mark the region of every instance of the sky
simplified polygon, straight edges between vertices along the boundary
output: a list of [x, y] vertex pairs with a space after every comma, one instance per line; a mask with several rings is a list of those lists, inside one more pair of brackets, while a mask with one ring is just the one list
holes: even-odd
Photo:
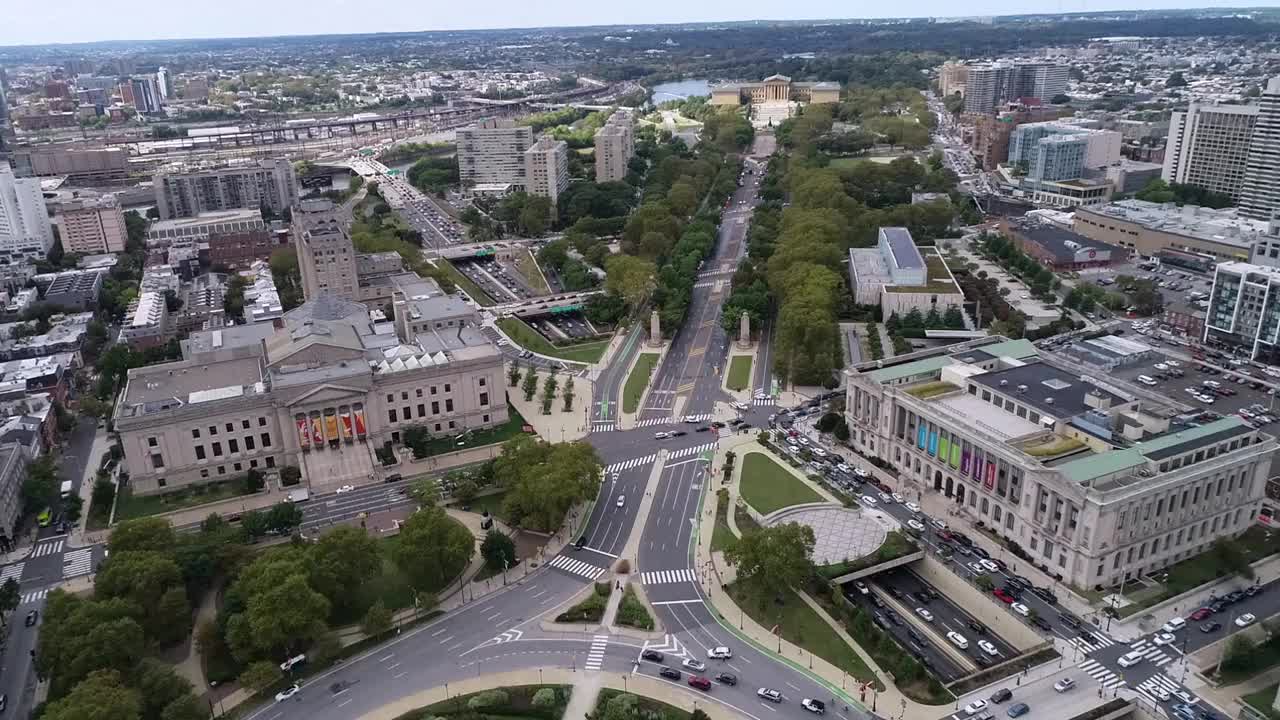
[[[891, 3], [839, 0], [659, 0], [596, 2], [585, 0], [487, 0], [477, 3], [448, 0], [109, 0], [0, 0], [0, 46], [120, 40], [293, 35], [589, 25], [610, 25], [775, 19], [779, 20], [863, 17], [908, 17], [1068, 12], [1189, 7], [1239, 7], [1248, 0], [969, 0], [961, 4], [948, 0], [901, 0]], [[1276, 5], [1280, 0], [1256, 0], [1249, 5]]]

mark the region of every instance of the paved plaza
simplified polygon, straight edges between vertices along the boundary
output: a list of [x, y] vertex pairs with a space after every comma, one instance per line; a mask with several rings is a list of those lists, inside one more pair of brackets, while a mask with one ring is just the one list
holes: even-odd
[[768, 518], [767, 523], [771, 527], [781, 524], [795, 522], [810, 526], [814, 532], [816, 541], [812, 561], [817, 565], [823, 565], [839, 563], [847, 559], [854, 559], [875, 551], [885, 540], [887, 533], [886, 528], [871, 515], [858, 510], [833, 506], [821, 506], [782, 510]]

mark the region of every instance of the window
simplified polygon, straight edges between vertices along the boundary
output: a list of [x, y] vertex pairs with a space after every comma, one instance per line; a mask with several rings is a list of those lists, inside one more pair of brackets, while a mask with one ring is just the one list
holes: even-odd
[[438, 393], [438, 389], [437, 386], [431, 386], [430, 389], [430, 394], [434, 396]]
[[267, 448], [271, 446], [270, 434], [265, 432], [260, 434], [260, 438], [262, 447]]
[[245, 450], [250, 451], [255, 450], [255, 440], [253, 436], [249, 435], [244, 437]]
[[439, 401], [433, 401], [431, 404], [432, 415], [438, 415], [440, 412], [439, 405]]
[[239, 453], [239, 448], [238, 441], [235, 439], [228, 439], [228, 449], [230, 453]]
[[165, 478], [158, 478], [157, 482], [159, 487], [164, 487], [168, 484]]
[[490, 423], [490, 415], [486, 414], [482, 416], [482, 422], [486, 424]]
[[198, 428], [194, 428], [191, 432], [192, 434], [192, 438], [195, 439], [199, 439], [200, 437], [200, 431]]
[[206, 459], [206, 455], [204, 446], [198, 444], [195, 448], [195, 455], [198, 460], [202, 460]]
[[258, 460], [254, 459], [249, 461], [249, 467], [252, 468], [257, 468], [259, 463], [258, 464]]
[[213, 442], [212, 447], [213, 455], [216, 457], [221, 457], [223, 453], [222, 452], [222, 447], [220, 442]]
[[452, 431], [452, 429], [456, 429], [456, 422], [454, 421], [450, 421], [448, 422], [448, 426]]
[[479, 396], [479, 402], [481, 406], [487, 406], [489, 403], [489, 396], [487, 392], [482, 392]]
[[478, 385], [481, 387], [485, 387], [486, 385], [486, 378], [481, 377], [478, 381]]
[[388, 410], [388, 419], [390, 423], [397, 423], [397, 411], [393, 408]]
[[158, 447], [158, 441], [156, 437], [149, 437], [147, 441], [149, 447]]
[[209, 476], [209, 470], [206, 468], [202, 468], [200, 471], [200, 477], [203, 478], [208, 478]]
[[419, 398], [423, 397], [424, 393], [422, 388], [417, 388], [415, 391], [415, 396]]
[[215, 426], [209, 426], [208, 431], [211, 436], [216, 435], [218, 434], [217, 427]]
[[386, 399], [388, 403], [393, 402], [394, 402], [394, 395], [392, 394], [387, 394]]
[[226, 470], [225, 466], [218, 466], [217, 469], [217, 474], [220, 475], [224, 475], [226, 474]]
[[267, 418], [261, 415], [258, 419], [258, 423], [260, 427], [264, 427], [267, 426]]
[[408, 393], [407, 391], [403, 391], [402, 390], [401, 395], [402, 400], [408, 400]]
[[451, 385], [447, 383], [444, 386], [444, 392], [447, 393], [451, 392]]
[[268, 456], [265, 460], [265, 466], [268, 468], [275, 468], [275, 462], [274, 457]]
[[227, 432], [231, 432], [234, 430], [234, 426], [232, 422], [228, 422], [225, 424], [225, 428]]
[[445, 399], [446, 408], [445, 406], [446, 412], [450, 412], [450, 413], [454, 411], [454, 404], [452, 399]]
[[153, 469], [164, 469], [164, 463], [162, 455], [157, 453], [151, 455], [151, 462]]
[[242, 422], [242, 429], [249, 429], [251, 425], [248, 419], [243, 419]]
[[406, 422], [412, 418], [411, 410], [411, 406], [405, 405], [402, 410], [402, 417]]
[[425, 404], [417, 404], [417, 411], [419, 419], [426, 416], [425, 408]]
[[242, 471], [242, 463], [238, 462], [234, 463], [233, 464], [233, 471], [238, 472]]
[[439, 423], [435, 423], [434, 428], [435, 432], [440, 432], [442, 428], [441, 424]]

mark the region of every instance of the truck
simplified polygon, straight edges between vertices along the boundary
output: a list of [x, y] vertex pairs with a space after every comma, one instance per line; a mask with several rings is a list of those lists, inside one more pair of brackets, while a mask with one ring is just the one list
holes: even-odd
[[293, 503], [298, 503], [306, 501], [309, 499], [309, 491], [306, 489], [298, 489], [290, 492], [287, 496], [287, 501]]
[[60, 492], [60, 497], [65, 500], [71, 495], [73, 488], [73, 482], [70, 480], [66, 480], [61, 483]]

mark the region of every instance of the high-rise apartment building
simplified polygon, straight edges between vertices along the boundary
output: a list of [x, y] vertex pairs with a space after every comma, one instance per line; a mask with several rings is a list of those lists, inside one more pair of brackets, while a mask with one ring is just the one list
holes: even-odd
[[594, 137], [595, 150], [596, 182], [622, 181], [628, 173], [628, 165], [634, 154], [634, 120], [629, 109], [618, 109], [610, 117], [604, 126], [597, 130]]
[[36, 260], [45, 258], [54, 241], [54, 236], [46, 208], [39, 180], [32, 178], [16, 178], [7, 163], [0, 161], [0, 264], [20, 264], [22, 260]]
[[1204, 341], [1235, 346], [1250, 351], [1250, 357], [1270, 363], [1280, 361], [1280, 268], [1241, 262], [1227, 262], [1216, 265], [1213, 283], [1206, 312]]
[[1258, 103], [1259, 112], [1252, 136], [1239, 203], [1241, 214], [1258, 219], [1270, 220], [1280, 214], [1280, 75], [1270, 79]]
[[1086, 170], [1106, 167], [1120, 161], [1121, 134], [1115, 131], [1099, 130], [1063, 121], [1024, 123], [1014, 129], [1009, 141], [1009, 162], [1013, 164], [1026, 164], [1028, 178], [1032, 180], [1068, 180], [1083, 177]]
[[155, 76], [160, 98], [162, 101], [171, 97], [173, 89], [171, 77], [165, 66], [159, 67]]
[[141, 114], [153, 114], [160, 113], [163, 105], [163, 96], [159, 84], [154, 76], [148, 76], [137, 78], [132, 78], [121, 85], [121, 91], [122, 99], [132, 104], [135, 110]]
[[1039, 62], [1023, 63], [1000, 63], [968, 66], [967, 77], [964, 88], [965, 105], [964, 110], [971, 113], [990, 113], [1007, 103], [1025, 99], [1036, 99], [1045, 102], [1066, 91], [1069, 72], [1068, 66]]
[[306, 200], [295, 207], [292, 214], [292, 230], [303, 287], [304, 299], [311, 301], [323, 294], [330, 294], [346, 300], [357, 300], [358, 280], [354, 247], [348, 231], [346, 214], [327, 200]]
[[969, 71], [969, 66], [964, 64], [949, 61], [943, 64], [939, 72], [939, 87], [942, 97], [948, 97], [955, 94], [965, 95]]
[[1166, 182], [1195, 185], [1210, 191], [1228, 195], [1234, 200], [1239, 198], [1247, 164], [1250, 146], [1259, 112], [1258, 105], [1210, 105], [1191, 102], [1186, 111], [1172, 113], [1162, 175]]
[[547, 197], [551, 200], [552, 211], [555, 211], [559, 195], [568, 185], [568, 151], [567, 142], [545, 135], [525, 151], [526, 172], [525, 189], [529, 194]]
[[101, 254], [124, 252], [127, 236], [127, 230], [121, 206], [113, 195], [106, 195], [99, 198], [78, 199], [62, 204], [55, 218], [64, 252], [71, 252], [83, 254]]
[[480, 121], [471, 126], [457, 130], [457, 156], [461, 181], [464, 186], [480, 184], [509, 184], [523, 187], [525, 183], [526, 161], [523, 153], [534, 143], [532, 127], [517, 125], [509, 120], [489, 118]]
[[163, 171], [154, 176], [155, 201], [162, 219], [193, 217], [201, 213], [238, 208], [255, 209], [264, 206], [279, 215], [296, 200], [298, 183], [292, 164], [286, 158], [276, 158], [245, 165], [207, 169]]

